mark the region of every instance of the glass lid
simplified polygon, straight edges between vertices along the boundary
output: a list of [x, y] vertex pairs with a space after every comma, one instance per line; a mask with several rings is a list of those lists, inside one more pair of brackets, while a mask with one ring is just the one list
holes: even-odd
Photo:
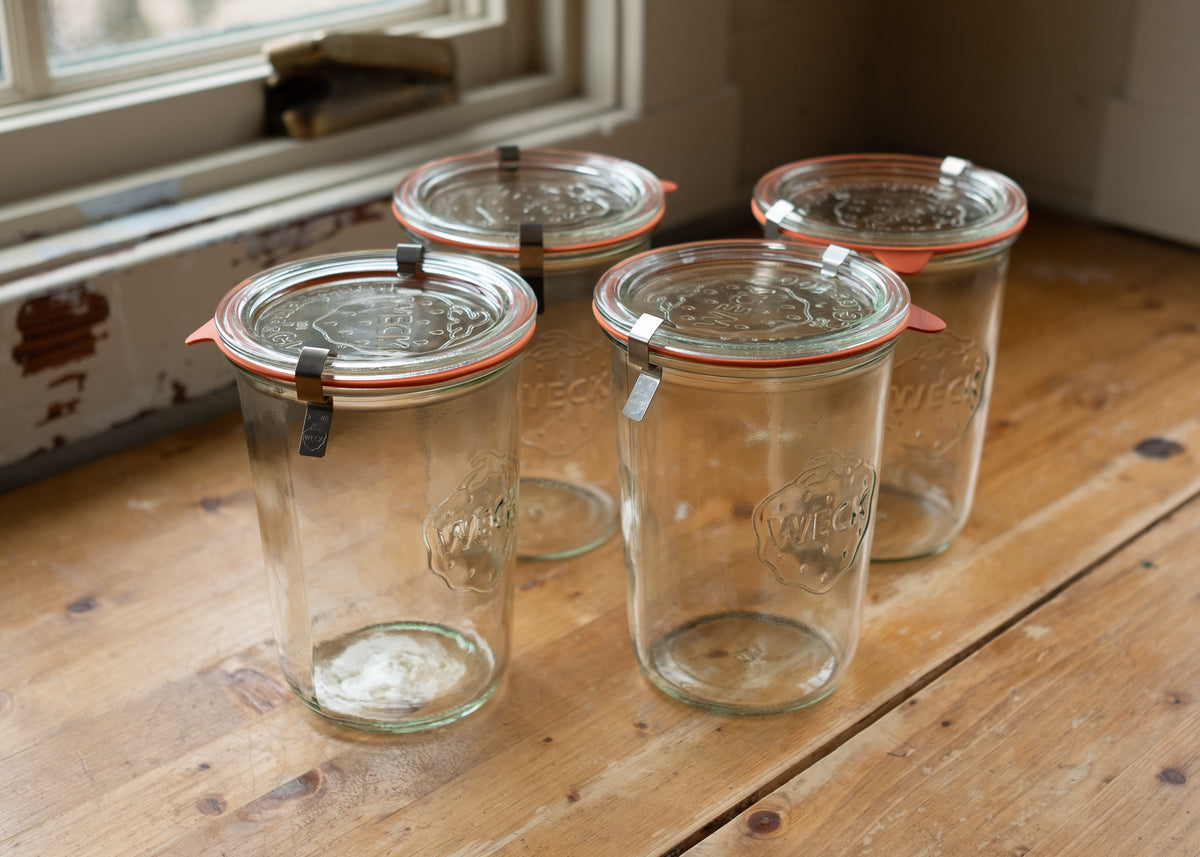
[[898, 274], [843, 247], [817, 248], [793, 242], [760, 240], [731, 240], [685, 244], [639, 254], [615, 266], [602, 276], [595, 293], [595, 315], [610, 336], [627, 343], [632, 326], [645, 314], [663, 319], [649, 344], [652, 351], [688, 360], [729, 365], [777, 366], [824, 361], [870, 350], [894, 338], [907, 327], [939, 329], [940, 321], [910, 306], [909, 292]]
[[414, 245], [402, 245], [395, 253], [383, 252], [337, 254], [286, 264], [256, 275], [233, 289], [219, 304], [214, 319], [188, 341], [214, 340], [231, 361], [254, 373], [281, 380], [294, 380], [299, 353], [307, 347], [329, 349], [324, 385], [349, 388], [409, 386], [450, 380], [497, 365], [520, 351], [531, 337], [537, 307], [534, 295], [522, 277], [498, 265], [465, 256], [429, 253]]
[[409, 173], [393, 192], [393, 211], [409, 233], [437, 242], [471, 249], [518, 253], [520, 247], [518, 233], [522, 223], [540, 223], [543, 228], [545, 253], [566, 252], [595, 248], [640, 236], [657, 225], [665, 210], [665, 192], [672, 189], [647, 170], [631, 162], [598, 154], [548, 149], [505, 147], [499, 150], [451, 157], [426, 164]]
[[761, 177], [753, 192], [754, 215], [763, 225], [775, 224], [783, 235], [807, 241], [836, 244], [873, 251], [882, 250], [949, 252], [1000, 242], [1018, 233], [1027, 219], [1026, 196], [1016, 184], [1002, 174], [972, 165], [963, 159], [881, 154], [862, 154], [816, 158], [783, 166]]

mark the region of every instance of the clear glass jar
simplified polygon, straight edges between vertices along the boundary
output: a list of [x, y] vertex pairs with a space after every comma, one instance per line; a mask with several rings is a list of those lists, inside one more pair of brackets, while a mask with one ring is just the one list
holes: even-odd
[[985, 433], [1009, 251], [1027, 220], [1026, 198], [1019, 187], [1007, 177], [956, 158], [941, 159], [899, 155], [849, 155], [806, 160], [778, 168], [758, 181], [752, 208], [769, 233], [818, 244], [837, 243], [870, 254], [903, 276], [914, 301], [946, 321], [946, 333], [930, 340], [912, 339], [898, 343], [891, 386], [873, 559], [900, 560], [935, 554], [947, 548], [964, 526], [972, 505]]
[[433, 161], [409, 173], [395, 189], [393, 211], [408, 233], [431, 248], [470, 253], [524, 274], [539, 292], [540, 310], [535, 337], [525, 356], [518, 553], [522, 558], [551, 559], [576, 555], [603, 543], [616, 529], [616, 458], [607, 345], [591, 318], [592, 291], [601, 273], [620, 260], [650, 247], [650, 232], [664, 214], [666, 185], [645, 169], [627, 161], [592, 153], [508, 148]]
[[855, 652], [871, 541], [886, 397], [894, 340], [907, 326], [936, 331], [941, 323], [912, 306], [901, 278], [885, 268], [834, 246], [824, 256], [799, 244], [759, 241], [718, 241], [670, 247], [640, 255], [615, 266], [599, 281], [594, 314], [611, 339], [622, 492], [622, 524], [629, 584], [629, 618], [635, 651], [644, 673], [658, 688], [683, 701], [722, 712], [756, 714], [790, 710], [819, 700], [836, 688]]
[[297, 262], [266, 271], [240, 284], [222, 300], [213, 319], [188, 341], [214, 341], [236, 369], [282, 672], [293, 690], [312, 709], [337, 723], [370, 730], [404, 732], [437, 726], [473, 712], [495, 691], [508, 662], [515, 555], [521, 353], [531, 338], [537, 302], [520, 276], [473, 258], [428, 254], [412, 246], [409, 265], [398, 271], [396, 257], [386, 253], [342, 254]]

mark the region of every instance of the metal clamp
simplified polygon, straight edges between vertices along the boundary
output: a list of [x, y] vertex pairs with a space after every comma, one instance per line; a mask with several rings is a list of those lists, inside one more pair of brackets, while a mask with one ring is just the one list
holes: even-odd
[[782, 222], [795, 211], [795, 206], [787, 200], [779, 199], [766, 212], [763, 227], [765, 238], [772, 239], [780, 237]]
[[402, 278], [410, 278], [422, 272], [425, 249], [423, 245], [415, 244], [397, 244], [396, 249], [396, 261], [397, 277]]
[[545, 311], [544, 229], [541, 223], [522, 223], [519, 228], [519, 252], [518, 263], [520, 275], [528, 282], [536, 297], [538, 315]]
[[300, 455], [308, 457], [323, 457], [327, 446], [332, 419], [333, 407], [331, 398], [325, 394], [322, 377], [326, 360], [335, 354], [329, 349], [307, 346], [301, 350], [296, 366], [295, 375], [296, 393], [299, 400], [307, 403], [298, 451]]
[[943, 185], [953, 185], [958, 178], [972, 165], [970, 161], [965, 159], [953, 156], [948, 156], [942, 160], [939, 171], [940, 172], [939, 183]]
[[518, 146], [512, 145], [504, 145], [497, 148], [501, 169], [506, 172], [514, 172], [518, 169], [520, 157], [520, 151]]
[[628, 339], [628, 352], [630, 366], [638, 370], [638, 375], [622, 410], [622, 416], [634, 421], [642, 420], [661, 381], [662, 369], [650, 362], [649, 341], [665, 321], [661, 318], [644, 312], [631, 328]]
[[853, 253], [850, 249], [840, 245], [831, 244], [822, 252], [820, 276], [827, 278], [831, 278], [837, 275], [839, 271]]

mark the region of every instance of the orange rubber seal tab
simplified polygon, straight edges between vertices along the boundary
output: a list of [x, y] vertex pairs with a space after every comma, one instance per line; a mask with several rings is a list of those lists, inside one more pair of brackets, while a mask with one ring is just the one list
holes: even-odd
[[[326, 388], [359, 389], [380, 389], [420, 387], [447, 382], [478, 373], [502, 364], [517, 355], [527, 346], [533, 335], [536, 324], [532, 324], [521, 338], [504, 349], [485, 358], [463, 366], [400, 378], [333, 378], [323, 383]], [[272, 367], [260, 365], [232, 351], [220, 338], [215, 318], [208, 321], [184, 340], [188, 346], [203, 342], [213, 342], [227, 359], [236, 365], [256, 375], [278, 381], [296, 383], [295, 374]]]

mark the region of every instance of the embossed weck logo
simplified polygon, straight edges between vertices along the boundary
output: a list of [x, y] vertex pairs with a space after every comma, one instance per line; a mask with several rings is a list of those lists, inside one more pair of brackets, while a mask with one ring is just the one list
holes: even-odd
[[945, 331], [935, 337], [929, 337], [917, 351], [905, 357], [894, 365], [888, 407], [887, 431], [901, 445], [937, 456], [946, 452], [965, 434], [983, 399], [988, 369], [988, 355], [975, 343]]
[[526, 352], [523, 376], [523, 406], [525, 413], [522, 444], [556, 458], [568, 457], [591, 440], [611, 406], [611, 373], [605, 360], [607, 352], [602, 343], [574, 339], [567, 331], [547, 330]]
[[479, 455], [472, 463], [472, 470], [454, 492], [430, 512], [425, 521], [424, 536], [431, 569], [453, 589], [486, 592], [496, 587], [506, 566], [506, 558], [512, 555], [515, 542], [515, 517], [518, 463], [514, 457], [489, 452]]
[[755, 509], [753, 520], [757, 538], [758, 557], [781, 583], [800, 587], [817, 594], [829, 591], [841, 575], [854, 564], [868, 528], [876, 483], [875, 470], [861, 460], [847, 461], [835, 452], [827, 451], [812, 457], [811, 467], [790, 483], [766, 498]]

